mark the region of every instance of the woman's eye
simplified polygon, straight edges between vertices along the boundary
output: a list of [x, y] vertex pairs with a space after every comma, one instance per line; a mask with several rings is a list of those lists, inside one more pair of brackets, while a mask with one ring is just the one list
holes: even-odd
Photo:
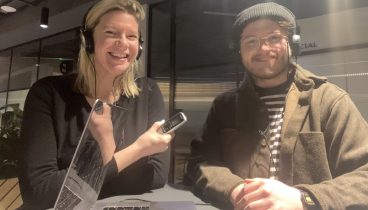
[[115, 32], [113, 31], [105, 31], [105, 34], [110, 35], [115, 35]]
[[136, 35], [128, 35], [128, 37], [130, 40], [134, 40], [138, 39], [138, 36]]

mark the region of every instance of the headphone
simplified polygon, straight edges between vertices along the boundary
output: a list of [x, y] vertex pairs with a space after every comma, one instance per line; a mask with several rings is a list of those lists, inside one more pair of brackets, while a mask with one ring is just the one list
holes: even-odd
[[301, 54], [300, 47], [301, 43], [300, 28], [298, 24], [297, 23], [295, 29], [293, 29], [293, 33], [290, 38], [289, 36], [288, 38], [290, 43], [291, 42], [290, 46], [292, 51], [292, 56], [296, 57]]
[[[84, 38], [84, 47], [87, 53], [90, 54], [94, 53], [94, 48], [93, 29], [87, 27], [86, 22], [87, 17], [90, 11], [94, 6], [93, 4], [87, 11], [84, 16], [83, 18], [82, 25], [80, 28], [81, 36], [85, 37]], [[139, 59], [142, 53], [143, 49], [143, 45], [144, 41], [142, 37], [141, 38], [141, 34], [139, 31], [139, 36], [138, 43], [139, 41], [138, 51], [136, 59], [137, 60]]]

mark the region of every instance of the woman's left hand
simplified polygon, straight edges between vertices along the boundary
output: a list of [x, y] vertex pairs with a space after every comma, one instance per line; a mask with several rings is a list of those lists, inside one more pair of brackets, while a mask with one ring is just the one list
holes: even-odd
[[174, 132], [170, 133], [161, 133], [160, 128], [160, 126], [165, 122], [163, 121], [158, 121], [153, 124], [150, 129], [149, 129], [138, 138], [136, 142], [134, 142], [135, 146], [141, 151], [143, 156], [141, 157], [147, 156], [165, 151], [168, 147], [172, 139], [175, 135]]

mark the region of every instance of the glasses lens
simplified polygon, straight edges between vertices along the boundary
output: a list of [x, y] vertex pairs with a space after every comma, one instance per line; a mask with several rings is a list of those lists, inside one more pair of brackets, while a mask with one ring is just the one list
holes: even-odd
[[251, 49], [258, 48], [260, 40], [258, 39], [260, 38], [254, 37], [248, 37], [243, 40], [243, 44], [246, 49]]
[[260, 47], [262, 40], [263, 40], [265, 44], [271, 47], [274, 47], [281, 43], [281, 42], [285, 37], [284, 35], [280, 34], [271, 34], [262, 38], [259, 38], [255, 36], [253, 36], [242, 39], [242, 41], [241, 41], [244, 48], [250, 50], [257, 49]]
[[273, 46], [280, 43], [284, 37], [283, 35], [279, 34], [273, 34], [269, 35], [266, 39], [267, 44], [271, 46]]

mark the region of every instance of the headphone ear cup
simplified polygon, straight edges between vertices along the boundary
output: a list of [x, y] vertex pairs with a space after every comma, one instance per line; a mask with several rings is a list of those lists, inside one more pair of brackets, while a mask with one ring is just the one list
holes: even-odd
[[139, 43], [137, 55], [136, 59], [137, 61], [140, 57], [142, 53], [143, 49], [143, 42], [144, 42], [142, 38], [140, 36], [139, 38]]
[[239, 44], [240, 45], [239, 41], [237, 41], [233, 39], [231, 39], [228, 44], [228, 48], [230, 51], [238, 53], [240, 50]]
[[297, 56], [300, 55], [300, 47], [301, 39], [299, 34], [293, 34], [291, 41], [292, 39], [292, 54], [293, 56]]
[[300, 52], [301, 38], [300, 34], [301, 32], [300, 27], [296, 22], [296, 24], [293, 35], [292, 36], [290, 40], [291, 40], [292, 44], [292, 56], [296, 57], [300, 55], [301, 51]]
[[84, 37], [85, 44], [85, 48], [86, 52], [90, 54], [94, 53], [94, 44], [93, 35], [91, 30], [88, 30], [82, 29], [82, 33]]

